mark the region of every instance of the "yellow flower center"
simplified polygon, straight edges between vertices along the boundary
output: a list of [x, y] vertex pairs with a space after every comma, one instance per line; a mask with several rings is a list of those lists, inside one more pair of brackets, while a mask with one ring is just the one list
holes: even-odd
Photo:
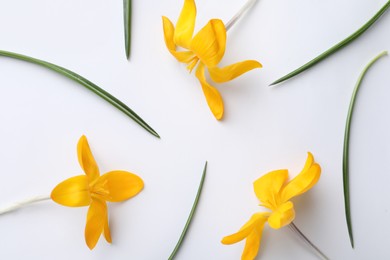
[[108, 180], [103, 181], [105, 182], [98, 183], [98, 185], [96, 185], [96, 181], [90, 184], [90, 191], [91, 197], [95, 197], [100, 198], [103, 196], [106, 197], [110, 194], [109, 190], [107, 186], [108, 182]]
[[194, 67], [195, 67], [199, 60], [199, 59], [196, 55], [192, 57], [189, 61], [188, 63], [187, 61], [187, 70], [191, 73]]

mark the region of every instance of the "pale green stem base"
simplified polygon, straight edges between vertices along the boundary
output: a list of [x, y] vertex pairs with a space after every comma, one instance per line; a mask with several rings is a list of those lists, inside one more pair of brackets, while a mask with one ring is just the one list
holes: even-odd
[[227, 22], [225, 26], [227, 32], [241, 17], [242, 17], [245, 12], [252, 8], [257, 1], [258, 0], [248, 0], [246, 4]]
[[4, 208], [0, 209], [0, 215], [2, 215], [16, 210], [23, 207], [34, 203], [51, 199], [50, 196], [33, 196], [35, 197], [27, 198], [27, 199], [16, 202]]

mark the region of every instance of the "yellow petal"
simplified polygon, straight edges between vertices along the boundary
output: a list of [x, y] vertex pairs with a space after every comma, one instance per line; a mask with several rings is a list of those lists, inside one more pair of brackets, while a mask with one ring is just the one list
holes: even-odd
[[307, 170], [311, 167], [314, 162], [314, 158], [312, 154], [313, 153], [308, 152], [306, 161], [304, 167], [301, 172], [301, 173]]
[[95, 247], [103, 231], [104, 227], [106, 223], [107, 215], [107, 207], [106, 202], [97, 199], [93, 199], [88, 211], [86, 224], [85, 231], [85, 239], [88, 246], [91, 250]]
[[143, 189], [144, 185], [143, 180], [138, 176], [134, 174], [124, 171], [111, 171], [101, 176], [97, 181], [93, 188], [94, 193], [98, 193], [99, 197], [107, 201], [114, 202], [119, 202], [130, 198], [136, 195]]
[[108, 217], [108, 210], [106, 210], [106, 216], [104, 226], [103, 232], [106, 240], [108, 243], [112, 243], [112, 240], [109, 226]]
[[315, 185], [318, 181], [320, 177], [321, 173], [321, 168], [318, 164], [314, 162], [314, 159], [311, 153], [309, 153], [303, 170], [283, 188], [282, 195], [282, 201], [287, 201], [294, 197], [299, 195], [307, 191]]
[[204, 65], [201, 62], [198, 67], [196, 72], [196, 76], [199, 80], [200, 82], [209, 107], [216, 119], [219, 120], [222, 118], [224, 111], [224, 107], [222, 98], [220, 94], [216, 88], [208, 84], [204, 75], [205, 71]]
[[280, 192], [288, 177], [288, 170], [276, 170], [278, 171], [273, 171], [266, 174], [261, 177], [254, 182], [254, 190], [257, 197], [262, 203], [262, 205], [273, 210], [277, 208], [280, 203]]
[[249, 235], [246, 240], [245, 246], [241, 259], [244, 260], [254, 260], [257, 255], [260, 248], [260, 244], [262, 236], [262, 233], [266, 220], [264, 221], [258, 222], [255, 227]]
[[255, 213], [257, 214], [253, 214], [249, 221], [245, 223], [245, 225], [241, 227], [241, 229], [237, 232], [231, 235], [224, 237], [221, 242], [226, 245], [228, 245], [236, 243], [244, 239], [250, 235], [257, 227], [261, 226], [261, 230], [264, 225], [264, 224], [267, 220], [269, 214], [267, 213]]
[[81, 167], [89, 178], [90, 182], [91, 182], [101, 175], [99, 174], [99, 170], [91, 151], [86, 137], [83, 135], [79, 140], [77, 147], [78, 157], [79, 163]]
[[165, 44], [170, 52], [179, 62], [188, 63], [194, 56], [193, 52], [191, 51], [176, 51], [176, 47], [173, 39], [174, 35], [174, 27], [172, 23], [168, 18], [163, 16], [162, 18], [163, 20], [163, 27]]
[[223, 56], [225, 52], [226, 42], [226, 31], [224, 23], [218, 19], [212, 19], [196, 34], [191, 43], [190, 49], [194, 52], [207, 67], [215, 67], [219, 63]]
[[294, 204], [290, 201], [289, 201], [279, 206], [281, 207], [274, 211], [268, 219], [269, 226], [275, 229], [278, 229], [285, 226], [289, 224], [293, 221], [295, 217], [295, 213], [293, 205]]
[[66, 206], [74, 207], [87, 206], [90, 204], [91, 200], [90, 196], [89, 189], [88, 177], [84, 175], [79, 175], [81, 176], [76, 176], [68, 179], [62, 182], [56, 186], [53, 190], [51, 194], [51, 199], [57, 203]]
[[208, 70], [210, 74], [211, 79], [215, 82], [221, 83], [229, 81], [253, 69], [257, 68], [261, 68], [262, 66], [260, 63], [254, 60], [247, 60], [245, 61], [239, 62], [222, 68], [216, 67], [209, 67]]
[[180, 46], [188, 49], [189, 48], [193, 33], [195, 25], [196, 13], [196, 6], [194, 0], [185, 0], [184, 3], [182, 10], [176, 25], [176, 29], [174, 32], [174, 40], [176, 44]]

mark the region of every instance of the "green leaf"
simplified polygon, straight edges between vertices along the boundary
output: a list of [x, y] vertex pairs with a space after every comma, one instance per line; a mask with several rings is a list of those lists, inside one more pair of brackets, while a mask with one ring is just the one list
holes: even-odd
[[197, 206], [199, 201], [200, 196], [203, 186], [206, 174], [207, 166], [207, 161], [206, 161], [203, 172], [202, 176], [198, 189], [197, 194], [190, 213], [188, 218], [181, 235], [173, 251], [168, 259], [169, 260], [175, 259], [174, 258], [180, 247], [183, 241], [188, 229], [193, 217]]
[[369, 69], [377, 60], [388, 54], [386, 50], [378, 55], [365, 66], [359, 77], [354, 89], [350, 103], [347, 117], [344, 137], [343, 160], [343, 180], [344, 194], [345, 210], [346, 218], [348, 229], [349, 236], [352, 248], [354, 247], [354, 242], [352, 230], [351, 216], [350, 207], [350, 203], [349, 180], [349, 148], [350, 132], [350, 128], [352, 117], [354, 107], [357, 94], [360, 87], [363, 79], [365, 75]]
[[372, 26], [387, 10], [390, 6], [390, 0], [372, 17], [372, 18], [359, 29], [351, 35], [337, 44], [335, 45], [318, 56], [295, 70], [291, 72], [279, 79], [273, 82], [270, 86], [275, 85], [293, 77], [310, 68], [325, 59], [331, 55], [349, 44], [360, 36]]
[[128, 60], [130, 58], [131, 40], [131, 27], [132, 7], [132, 0], [123, 0], [124, 10], [124, 28], [125, 46], [126, 56]]
[[79, 75], [67, 69], [48, 62], [30, 57], [15, 53], [0, 50], [0, 56], [12, 58], [25, 61], [45, 67], [79, 83], [94, 93], [102, 98], [121, 111], [133, 120], [150, 133], [155, 136], [159, 138], [159, 136], [147, 123], [125, 104], [107, 92], [90, 81]]

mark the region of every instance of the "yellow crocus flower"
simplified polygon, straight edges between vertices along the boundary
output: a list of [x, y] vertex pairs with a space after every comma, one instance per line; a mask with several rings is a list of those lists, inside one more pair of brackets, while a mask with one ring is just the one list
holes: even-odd
[[64, 206], [74, 207], [89, 206], [85, 231], [85, 239], [89, 248], [93, 250], [103, 232], [107, 242], [112, 243], [108, 221], [108, 214], [106, 201], [113, 202], [118, 202], [126, 200], [138, 194], [143, 188], [144, 184], [142, 179], [136, 175], [125, 171], [111, 171], [104, 174], [100, 175], [98, 167], [92, 154], [86, 137], [82, 136], [78, 142], [77, 149], [79, 163], [85, 174], [72, 177], [58, 184], [52, 191], [51, 196], [52, 200]]
[[255, 213], [250, 219], [238, 232], [223, 238], [222, 243], [227, 245], [239, 242], [244, 239], [246, 239], [245, 247], [241, 259], [246, 260], [251, 260], [255, 258], [258, 252], [262, 235], [262, 231], [267, 221], [271, 228], [278, 229], [290, 224], [294, 220], [295, 216], [294, 206], [290, 199], [307, 191], [313, 187], [320, 178], [321, 170], [320, 166], [315, 162], [312, 154], [308, 152], [308, 156], [304, 168], [295, 178], [288, 182], [288, 170], [279, 170], [270, 172], [256, 180], [254, 183], [254, 190], [257, 197], [261, 203], [260, 205], [271, 210], [271, 212], [267, 212]]
[[[165, 42], [168, 49], [173, 56], [180, 62], [187, 64], [187, 69], [191, 72], [197, 64], [199, 64], [196, 70], [196, 76], [200, 82], [207, 102], [215, 118], [219, 120], [222, 118], [224, 111], [223, 100], [218, 90], [206, 81], [205, 68], [207, 68], [211, 78], [215, 82], [220, 83], [229, 81], [253, 69], [263, 67], [260, 63], [254, 60], [248, 60], [240, 62], [221, 68], [218, 65], [223, 57], [225, 52], [226, 42], [226, 29], [224, 23], [219, 19], [212, 19], [193, 37], [196, 15], [196, 6], [194, 0], [185, 0], [181, 13], [175, 28], [173, 24], [167, 17], [163, 16], [163, 26]], [[184, 51], [178, 51], [177, 47], [187, 49]]]

